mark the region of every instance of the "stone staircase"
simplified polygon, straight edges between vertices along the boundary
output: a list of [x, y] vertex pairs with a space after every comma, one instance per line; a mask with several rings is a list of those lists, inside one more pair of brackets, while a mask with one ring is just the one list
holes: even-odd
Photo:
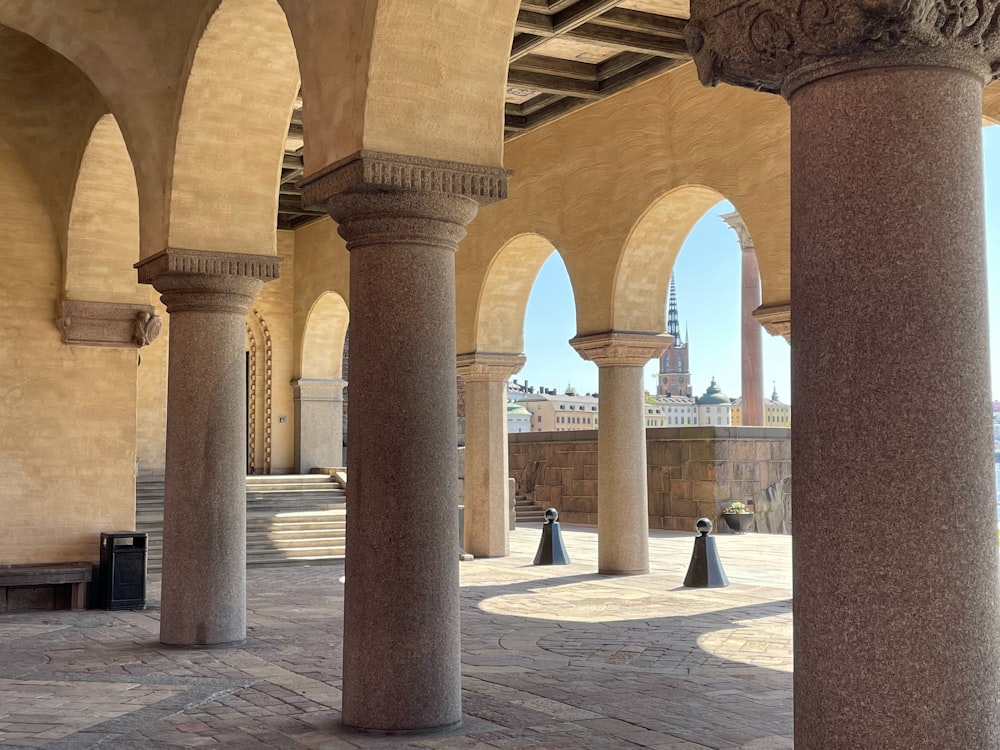
[[516, 522], [518, 524], [545, 524], [544, 514], [545, 508], [524, 496], [516, 496], [514, 509]]
[[[299, 565], [338, 559], [344, 556], [346, 525], [346, 500], [344, 490], [332, 477], [324, 474], [247, 476], [247, 566]], [[148, 571], [159, 572], [162, 566], [163, 477], [159, 476], [140, 477], [136, 484], [136, 530], [148, 533]]]

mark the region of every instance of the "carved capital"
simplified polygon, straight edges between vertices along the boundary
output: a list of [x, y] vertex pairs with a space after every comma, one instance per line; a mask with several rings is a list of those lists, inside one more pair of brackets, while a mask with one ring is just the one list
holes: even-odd
[[713, 86], [721, 82], [789, 96], [800, 86], [823, 77], [866, 68], [910, 66], [950, 67], [967, 72], [988, 83], [1000, 70], [1000, 32], [997, 0], [701, 0], [691, 4], [691, 18], [685, 33], [703, 85]]
[[766, 331], [773, 336], [782, 336], [791, 344], [791, 315], [790, 302], [768, 305], [762, 305], [753, 312], [754, 317]]
[[266, 255], [227, 253], [168, 248], [134, 265], [141, 283], [150, 284], [159, 291], [169, 313], [184, 311], [223, 311], [245, 314], [264, 282], [278, 278], [282, 257]]
[[73, 345], [126, 348], [138, 348], [150, 344], [159, 335], [163, 321], [156, 315], [152, 306], [143, 304], [64, 300], [60, 306], [58, 322], [64, 343]]
[[348, 192], [395, 191], [411, 191], [443, 194], [467, 197], [482, 205], [507, 198], [507, 180], [511, 172], [505, 169], [367, 150], [362, 150], [304, 178], [300, 183], [303, 206], [328, 210], [326, 203], [333, 196]]
[[517, 353], [504, 353], [482, 352], [476, 351], [457, 355], [457, 364], [458, 376], [466, 382], [475, 381], [504, 382], [521, 370], [526, 361], [525, 355]]
[[673, 336], [663, 333], [617, 331], [610, 331], [575, 337], [568, 342], [583, 359], [595, 362], [599, 367], [610, 366], [644, 366], [649, 360], [659, 356], [673, 343]]

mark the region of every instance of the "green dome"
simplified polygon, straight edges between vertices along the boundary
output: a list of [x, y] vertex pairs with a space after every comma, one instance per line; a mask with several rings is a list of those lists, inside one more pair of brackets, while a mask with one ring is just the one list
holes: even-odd
[[697, 405], [731, 404], [730, 399], [725, 395], [717, 385], [715, 379], [713, 378], [709, 387], [703, 395], [697, 399]]
[[507, 411], [508, 415], [513, 414], [519, 414], [530, 415], [530, 412], [526, 408], [515, 402], [509, 402], [507, 405]]

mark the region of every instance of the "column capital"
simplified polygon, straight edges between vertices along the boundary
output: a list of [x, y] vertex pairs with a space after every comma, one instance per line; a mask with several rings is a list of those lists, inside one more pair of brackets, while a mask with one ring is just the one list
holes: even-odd
[[710, 87], [722, 82], [790, 97], [800, 86], [825, 77], [868, 68], [923, 66], [946, 67], [965, 71], [988, 83], [1000, 69], [1000, 30], [995, 22], [999, 0], [984, 0], [976, 4], [967, 0], [853, 0], [834, 2], [827, 0], [703, 0], [692, 5], [690, 21], [685, 30], [688, 46], [696, 63], [702, 83]]
[[485, 381], [500, 382], [505, 381], [521, 370], [526, 361], [525, 355], [520, 353], [502, 353], [474, 351], [457, 355], [457, 364], [458, 376], [465, 381]]
[[610, 366], [644, 366], [650, 359], [660, 356], [673, 342], [673, 336], [663, 333], [620, 331], [609, 331], [575, 337], [568, 342], [583, 359], [595, 362], [599, 367]]
[[339, 378], [299, 378], [291, 381], [293, 392], [293, 399], [299, 401], [343, 401], [343, 388], [348, 384], [346, 380]]
[[762, 305], [753, 312], [753, 316], [768, 333], [773, 336], [782, 336], [791, 344], [791, 303], [776, 303], [778, 304]]
[[263, 283], [278, 278], [280, 265], [283, 260], [280, 256], [215, 252], [174, 248], [168, 248], [135, 264], [139, 283], [149, 284], [159, 291], [169, 314], [180, 311], [225, 311], [245, 314]]
[[729, 213], [720, 215], [720, 217], [737, 235], [741, 248], [742, 252], [752, 252], [755, 250], [753, 240], [745, 223], [742, 217], [736, 210]]
[[465, 226], [475, 217], [479, 205], [506, 198], [509, 172], [503, 169], [373, 151], [362, 150], [307, 177], [301, 184], [303, 205], [327, 211], [338, 225], [338, 231], [345, 240], [349, 251], [363, 247], [402, 243], [456, 249], [465, 235]]

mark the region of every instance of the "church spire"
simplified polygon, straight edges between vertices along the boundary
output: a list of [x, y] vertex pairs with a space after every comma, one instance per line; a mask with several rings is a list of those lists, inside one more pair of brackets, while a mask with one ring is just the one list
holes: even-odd
[[679, 320], [676, 296], [675, 281], [671, 275], [669, 291], [668, 319], [667, 326], [667, 333], [674, 337], [674, 346], [681, 345], [679, 325]]

